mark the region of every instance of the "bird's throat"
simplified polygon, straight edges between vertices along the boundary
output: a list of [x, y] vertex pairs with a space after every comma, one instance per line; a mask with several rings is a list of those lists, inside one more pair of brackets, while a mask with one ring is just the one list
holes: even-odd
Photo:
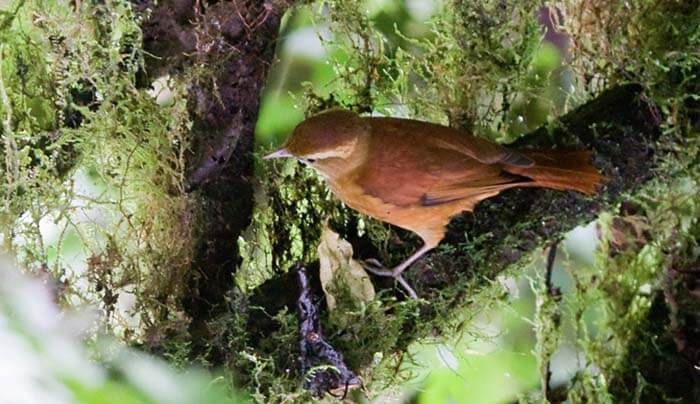
[[363, 166], [368, 156], [368, 144], [369, 139], [366, 137], [360, 137], [354, 142], [341, 154], [337, 157], [331, 157], [317, 160], [312, 166], [328, 181], [334, 178], [339, 178], [346, 177], [357, 171], [357, 169]]

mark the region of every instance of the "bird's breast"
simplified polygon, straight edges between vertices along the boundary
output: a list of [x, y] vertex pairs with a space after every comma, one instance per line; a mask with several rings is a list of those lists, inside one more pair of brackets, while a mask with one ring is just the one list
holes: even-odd
[[448, 223], [451, 217], [466, 209], [456, 203], [437, 206], [424, 206], [419, 203], [404, 206], [394, 204], [376, 196], [366, 193], [364, 189], [355, 182], [352, 177], [338, 178], [334, 180], [328, 180], [328, 184], [335, 195], [349, 207], [359, 212], [374, 218], [405, 229], [415, 232], [423, 238], [438, 237], [434, 234], [440, 234]]

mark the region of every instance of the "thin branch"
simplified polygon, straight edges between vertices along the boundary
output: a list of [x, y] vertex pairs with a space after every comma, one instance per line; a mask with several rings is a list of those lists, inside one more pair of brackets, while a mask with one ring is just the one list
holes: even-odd
[[[556, 301], [560, 295], [559, 289], [553, 286], [552, 277], [554, 264], [556, 257], [559, 240], [555, 240], [550, 247], [548, 252], [546, 264], [545, 285], [548, 297]], [[552, 375], [551, 366], [551, 355], [548, 355], [546, 365], [546, 369], [545, 382], [543, 388], [544, 397], [546, 401], [551, 402], [552, 400], [551, 379]]]
[[545, 283], [549, 296], [555, 298], [559, 294], [557, 290], [553, 287], [552, 282], [552, 278], [553, 268], [556, 257], [559, 240], [555, 240], [550, 247], [548, 253], [546, 265]]

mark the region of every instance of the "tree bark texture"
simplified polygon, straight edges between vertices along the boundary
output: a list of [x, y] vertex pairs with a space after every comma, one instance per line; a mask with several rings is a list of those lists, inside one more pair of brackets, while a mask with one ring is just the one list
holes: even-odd
[[[203, 211], [204, 222], [201, 227], [201, 235], [187, 282], [190, 293], [183, 303], [188, 315], [193, 319], [190, 329], [195, 345], [194, 354], [198, 354], [212, 336], [206, 324], [225, 310], [225, 296], [233, 287], [232, 274], [239, 260], [236, 243], [239, 234], [249, 224], [253, 201], [251, 184], [254, 135], [262, 89], [272, 61], [281, 18], [287, 7], [287, 2], [279, 0], [255, 1], [237, 0], [206, 3], [192, 0], [167, 1], [137, 1], [135, 7], [147, 16], [143, 23], [144, 49], [156, 57], [147, 58], [147, 72], [151, 80], [166, 73], [186, 82], [188, 93], [187, 106], [192, 121], [193, 151], [188, 158], [188, 189], [197, 193], [197, 209]], [[217, 363], [217, 352], [210, 352], [210, 358]]]

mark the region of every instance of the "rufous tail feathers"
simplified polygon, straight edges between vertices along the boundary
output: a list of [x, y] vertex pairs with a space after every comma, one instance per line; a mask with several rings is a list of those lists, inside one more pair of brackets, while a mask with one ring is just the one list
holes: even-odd
[[536, 151], [518, 150], [523, 154], [535, 161], [535, 165], [528, 167], [505, 166], [504, 169], [508, 172], [530, 178], [539, 186], [561, 190], [574, 190], [588, 194], [596, 193], [596, 187], [607, 179], [590, 163], [591, 152], [586, 150], [556, 150]]

